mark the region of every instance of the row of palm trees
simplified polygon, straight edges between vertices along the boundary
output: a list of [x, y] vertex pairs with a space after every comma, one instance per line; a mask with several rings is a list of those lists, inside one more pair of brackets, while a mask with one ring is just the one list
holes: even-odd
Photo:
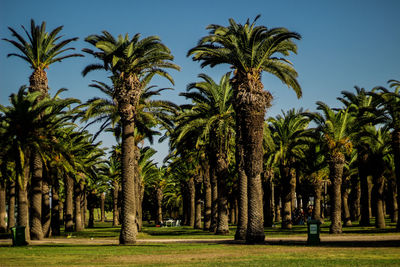
[[[49, 98], [45, 69], [51, 64], [80, 54], [67, 54], [74, 48], [66, 47], [77, 38], [60, 41], [61, 26], [47, 34], [44, 22], [37, 26], [32, 19], [30, 33], [24, 28], [28, 41], [11, 28], [13, 39], [3, 39], [16, 47], [20, 52], [9, 54], [24, 59], [34, 71], [30, 78], [29, 93], [22, 88], [16, 96], [28, 111], [36, 110], [35, 117], [22, 116], [36, 124], [23, 131], [9, 121], [8, 107], [2, 107], [2, 124], [6, 150], [1, 158], [3, 169], [16, 172], [1, 181], [16, 181], [21, 197], [18, 203], [18, 216], [26, 216], [17, 223], [27, 227], [27, 233], [34, 239], [43, 239], [45, 210], [46, 184], [44, 174], [59, 182], [63, 180], [66, 210], [65, 223], [66, 231], [72, 231], [74, 217], [76, 230], [82, 230], [86, 192], [95, 193], [111, 182], [113, 189], [114, 224], [121, 222], [120, 244], [132, 244], [136, 242], [136, 235], [141, 226], [145, 189], [156, 191], [157, 221], [162, 219], [162, 200], [171, 213], [186, 215], [186, 223], [200, 229], [204, 211], [204, 228], [220, 234], [228, 233], [228, 204], [229, 192], [236, 187], [237, 197], [237, 230], [235, 238], [252, 243], [264, 242], [264, 222], [267, 218], [262, 205], [274, 195], [265, 187], [265, 180], [271, 181], [279, 177], [282, 184], [283, 217], [282, 226], [290, 229], [296, 177], [311, 176], [318, 180], [329, 175], [332, 186], [331, 233], [341, 232], [341, 195], [344, 165], [350, 162], [346, 156], [356, 149], [358, 155], [361, 196], [365, 199], [365, 181], [370, 172], [365, 172], [369, 159], [362, 164], [361, 158], [374, 158], [368, 139], [375, 125], [386, 125], [391, 130], [392, 146], [388, 154], [398, 166], [399, 158], [399, 82], [391, 81], [390, 85], [396, 87], [395, 93], [380, 87], [381, 93], [346, 93], [342, 99], [345, 107], [334, 111], [322, 102], [316, 104], [323, 114], [293, 111], [265, 122], [265, 110], [271, 106], [272, 94], [263, 90], [262, 71], [270, 72], [294, 90], [297, 96], [302, 97], [295, 69], [285, 57], [298, 51], [294, 40], [301, 36], [284, 28], [270, 28], [255, 25], [258, 15], [253, 22], [247, 21], [243, 26], [230, 19], [228, 26], [208, 25], [209, 34], [187, 53], [196, 61], [200, 61], [202, 67], [228, 63], [234, 72], [225, 74], [218, 84], [205, 74], [198, 75], [201, 81], [188, 85], [187, 92], [180, 94], [193, 102], [179, 107], [170, 102], [150, 99], [168, 88], [157, 89], [149, 84], [154, 76], [159, 75], [174, 83], [168, 69], [179, 70], [169, 50], [157, 36], [141, 38], [140, 34], [114, 37], [105, 30], [99, 35], [90, 35], [85, 40], [91, 47], [82, 50], [96, 60], [82, 71], [83, 76], [94, 70], [106, 71], [111, 85], [96, 80], [90, 85], [104, 93], [104, 97], [96, 97], [79, 106], [79, 100]], [[143, 139], [153, 140], [158, 125], [170, 139], [171, 152], [166, 161], [167, 167], [159, 168], [148, 158], [152, 151], [143, 147]], [[114, 149], [107, 167], [104, 161], [104, 153], [94, 141], [102, 130], [112, 131], [121, 144]], [[92, 136], [78, 128], [73, 122], [79, 119], [88, 124], [101, 123], [99, 132]], [[379, 191], [382, 196], [382, 174], [375, 174]], [[30, 194], [30, 212], [26, 211], [28, 187]], [[311, 119], [318, 125], [317, 129], [307, 128]], [[77, 199], [72, 217], [72, 197]], [[312, 162], [307, 160], [309, 155], [320, 158]], [[51, 189], [62, 188], [52, 183]], [[70, 193], [75, 186], [75, 195]]]

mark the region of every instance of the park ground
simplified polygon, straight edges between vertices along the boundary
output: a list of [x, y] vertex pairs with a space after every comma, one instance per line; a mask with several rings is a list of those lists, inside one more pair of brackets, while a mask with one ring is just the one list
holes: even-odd
[[119, 227], [112, 227], [110, 222], [97, 222], [94, 228], [77, 233], [63, 233], [61, 237], [47, 238], [42, 241], [30, 241], [29, 246], [19, 247], [12, 247], [11, 239], [4, 235], [0, 242], [0, 266], [234, 266], [367, 266], [400, 266], [400, 233], [395, 230], [395, 225], [388, 222], [388, 229], [378, 230], [373, 227], [361, 227], [357, 225], [345, 228], [342, 235], [328, 235], [329, 223], [325, 223], [321, 229], [321, 243], [317, 246], [307, 246], [307, 228], [303, 225], [296, 226], [291, 230], [281, 230], [278, 225], [272, 228], [265, 228], [266, 238], [265, 244], [259, 245], [246, 245], [240, 242], [233, 242], [234, 226], [228, 236], [216, 236], [210, 233], [185, 227], [177, 227], [159, 228], [149, 225], [145, 226], [142, 232], [138, 234], [138, 243], [133, 246], [118, 246]]

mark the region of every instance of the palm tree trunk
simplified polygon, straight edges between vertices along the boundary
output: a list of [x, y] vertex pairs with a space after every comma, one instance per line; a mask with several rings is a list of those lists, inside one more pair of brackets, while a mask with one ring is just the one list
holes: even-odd
[[[20, 183], [19, 181], [17, 184], [18, 198], [17, 208], [18, 206], [17, 215], [17, 225], [20, 226], [24, 226], [25, 228], [25, 236], [26, 240], [30, 240], [29, 217], [28, 195], [28, 181], [30, 166], [29, 162], [27, 162], [26, 161], [26, 166], [24, 167], [23, 176]], [[27, 157], [28, 161], [29, 161], [29, 157]]]
[[60, 210], [59, 191], [59, 181], [55, 178], [52, 187], [52, 198], [51, 217], [51, 226], [52, 236], [60, 236]]
[[88, 228], [94, 228], [94, 215], [95, 205], [96, 193], [94, 191], [90, 191], [88, 195], [87, 202], [88, 200], [89, 217], [88, 224]]
[[86, 214], [87, 206], [86, 191], [86, 187], [82, 182], [81, 185], [81, 204], [82, 228], [85, 229], [86, 225]]
[[162, 210], [163, 190], [162, 192], [161, 186], [160, 188], [159, 185], [156, 189], [156, 202], [157, 206], [156, 211], [156, 224], [158, 225], [163, 221]]
[[75, 205], [75, 230], [76, 232], [83, 231], [82, 215], [81, 210], [82, 193], [81, 188], [81, 182], [76, 182], [75, 185], [74, 203]]
[[393, 223], [397, 223], [398, 217], [398, 206], [396, 197], [397, 195], [397, 189], [396, 182], [395, 178], [393, 179], [391, 179], [388, 181], [390, 194], [390, 199], [389, 203], [391, 203], [391, 211], [390, 216], [392, 224]]
[[290, 167], [281, 165], [280, 168], [282, 183], [282, 191], [281, 189], [282, 197], [282, 212], [281, 217], [282, 215], [282, 223], [281, 228], [284, 229], [292, 229], [292, 225], [291, 202], [292, 200], [291, 195], [292, 191], [291, 189], [292, 174]]
[[5, 233], [7, 229], [6, 220], [5, 221], [6, 217], [6, 184], [5, 180], [0, 180], [0, 233]]
[[273, 171], [274, 170], [270, 169], [264, 172], [263, 186], [264, 190], [264, 226], [267, 227], [271, 227], [274, 223], [274, 188], [272, 180], [273, 176]]
[[15, 226], [15, 209], [16, 193], [15, 191], [16, 185], [14, 181], [10, 181], [8, 184], [9, 189], [8, 190], [8, 218], [7, 231], [8, 231], [13, 227]]
[[239, 120], [241, 117], [236, 115], [236, 123], [237, 127], [236, 138], [236, 166], [238, 175], [239, 189], [238, 206], [239, 204], [238, 211], [238, 220], [237, 229], [235, 235], [235, 240], [245, 240], [246, 238], [248, 218], [248, 198], [247, 189], [248, 191], [247, 177], [244, 168], [244, 154], [242, 141], [241, 136], [240, 126], [241, 124]]
[[218, 217], [216, 233], [218, 235], [225, 235], [229, 234], [228, 213], [228, 204], [227, 193], [226, 182], [228, 178], [228, 170], [227, 153], [223, 152], [219, 152], [221, 153], [216, 154], [216, 162], [217, 160], [216, 169], [216, 173], [218, 181]]
[[119, 183], [117, 179], [114, 179], [113, 182], [113, 227], [118, 226], [119, 224], [118, 204]]
[[205, 232], [210, 230], [211, 222], [211, 216], [212, 196], [211, 190], [210, 175], [210, 170], [208, 162], [203, 163], [203, 168], [204, 198], [204, 228]]
[[296, 186], [297, 174], [295, 169], [293, 168], [291, 168], [291, 174], [290, 187], [291, 193], [290, 191], [291, 203], [291, 214], [292, 212], [292, 215], [295, 210], [297, 203], [297, 199], [298, 197], [296, 193]]
[[374, 191], [376, 195], [376, 228], [383, 229], [386, 227], [385, 221], [384, 206], [384, 191], [385, 179], [383, 175], [384, 174], [380, 174], [375, 180], [375, 187], [376, 187]]
[[201, 191], [202, 183], [201, 178], [203, 177], [198, 176], [196, 177], [195, 186], [195, 220], [194, 229], [201, 229], [202, 227], [201, 223], [201, 219], [202, 211], [201, 213], [202, 207], [202, 203], [201, 205], [202, 200], [202, 196]]
[[140, 232], [142, 231], [143, 221], [143, 213], [142, 206], [144, 194], [144, 186], [141, 181], [139, 184], [138, 182], [138, 191], [139, 195], [137, 207], [137, 217], [138, 231]]
[[343, 212], [343, 216], [344, 226], [351, 226], [352, 224], [350, 216], [349, 203], [348, 204], [349, 194], [349, 188], [348, 181], [345, 181], [345, 179], [343, 179], [342, 186], [342, 200]]
[[105, 222], [105, 192], [102, 192], [100, 195], [100, 206], [101, 216], [100, 220], [101, 222]]
[[359, 179], [358, 175], [352, 175], [351, 180], [351, 190], [349, 198], [351, 199], [350, 203], [351, 209], [350, 208], [351, 220], [354, 221], [359, 221], [360, 219], [360, 207], [361, 189], [360, 184], [358, 180]]
[[42, 187], [43, 165], [42, 160], [38, 152], [39, 151], [34, 150], [31, 155], [32, 155], [32, 184], [31, 209], [31, 214], [32, 218], [31, 225], [31, 240], [43, 240], [42, 215]]
[[361, 192], [361, 200], [360, 198], [361, 211], [360, 226], [369, 226], [370, 224], [370, 219], [369, 204], [370, 202], [368, 186], [368, 168], [369, 170], [368, 163], [368, 156], [365, 151], [365, 153], [359, 155], [358, 171], [359, 173]]
[[65, 187], [65, 232], [73, 232], [74, 228], [73, 217], [73, 197], [74, 185], [74, 181], [68, 173], [65, 177], [65, 183], [64, 181]]
[[188, 216], [189, 221], [188, 222], [188, 226], [193, 227], [194, 227], [195, 217], [195, 192], [194, 177], [190, 177], [187, 184], [188, 188], [189, 197]]
[[42, 218], [43, 234], [45, 238], [50, 237], [51, 233], [50, 228], [51, 221], [50, 200], [50, 190], [48, 182], [48, 177], [45, 176], [45, 179], [43, 179], [42, 190]]
[[132, 244], [136, 243], [137, 228], [136, 215], [136, 201], [137, 197], [135, 194], [135, 172], [137, 171], [135, 167], [135, 151], [134, 128], [134, 122], [131, 120], [122, 120], [123, 124], [122, 153], [122, 177], [121, 181], [122, 191], [122, 205], [121, 209], [122, 213], [122, 220], [121, 231], [119, 240], [121, 244]]
[[211, 179], [211, 192], [212, 198], [211, 215], [211, 219], [210, 232], [214, 232], [215, 233], [217, 228], [218, 214], [218, 181], [215, 168], [214, 167], [214, 163], [210, 169]]
[[335, 234], [342, 233], [341, 207], [341, 188], [343, 172], [343, 169], [345, 161], [344, 155], [340, 153], [334, 153], [331, 157], [329, 164], [330, 172], [330, 177], [332, 184], [331, 207], [331, 218], [330, 233]]
[[321, 221], [321, 210], [322, 192], [322, 180], [315, 177], [314, 182], [314, 197], [315, 197], [313, 213], [313, 219]]

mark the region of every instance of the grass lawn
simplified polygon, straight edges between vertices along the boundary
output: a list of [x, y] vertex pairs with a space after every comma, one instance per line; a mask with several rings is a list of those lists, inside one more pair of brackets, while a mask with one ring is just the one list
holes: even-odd
[[[7, 245], [0, 245], [0, 266], [110, 266], [216, 266], [358, 266], [400, 266], [400, 247], [396, 244], [367, 242], [362, 245], [358, 243], [337, 243], [327, 244], [317, 247], [310, 247], [302, 243], [269, 243], [265, 245], [251, 245], [204, 243], [139, 243], [133, 246], [103, 245], [96, 244], [92, 245], [79, 244], [79, 240], [76, 244], [47, 244], [22, 247], [11, 247]], [[149, 225], [145, 225], [142, 232], [138, 234], [138, 239], [211, 239], [228, 238], [232, 239], [236, 228], [232, 227], [229, 236], [219, 236], [200, 230], [195, 230], [188, 227], [176, 227], [160, 228]], [[111, 222], [96, 222], [94, 229], [87, 229], [78, 233], [64, 233], [56, 239], [82, 238], [117, 239], [119, 234], [120, 227], [111, 227]], [[373, 226], [369, 227], [361, 227], [356, 224], [351, 227], [342, 228], [345, 233], [341, 236], [368, 235], [400, 235], [395, 229], [395, 225], [388, 222], [388, 229], [378, 230]], [[299, 225], [290, 230], [283, 230], [278, 226], [271, 228], [265, 228], [266, 237], [307, 236], [307, 229], [305, 225]], [[321, 236], [329, 236], [329, 221], [321, 227]]]

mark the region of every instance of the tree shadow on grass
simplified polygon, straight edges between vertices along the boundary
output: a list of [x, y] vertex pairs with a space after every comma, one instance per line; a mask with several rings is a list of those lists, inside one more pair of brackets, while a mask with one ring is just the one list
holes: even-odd
[[387, 247], [400, 247], [400, 240], [368, 240], [356, 241], [352, 240], [344, 241], [346, 240], [340, 241], [323, 241], [318, 245], [308, 245], [305, 241], [275, 240], [270, 240], [265, 243], [269, 245], [291, 246], [295, 246], [324, 247], [350, 247], [359, 248], [366, 247], [364, 248]]

